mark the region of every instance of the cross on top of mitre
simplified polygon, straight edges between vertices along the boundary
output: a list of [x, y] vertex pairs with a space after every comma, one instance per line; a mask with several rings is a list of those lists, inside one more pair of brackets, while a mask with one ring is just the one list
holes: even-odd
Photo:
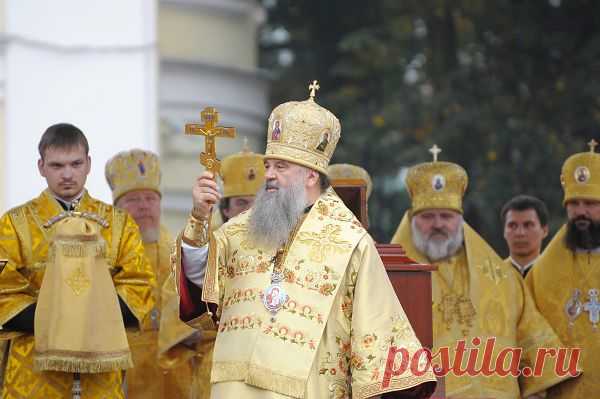
[[316, 93], [320, 88], [320, 87], [317, 80], [313, 80], [313, 81], [309, 86], [309, 98], [314, 101], [314, 96], [315, 98]]
[[438, 160], [438, 156], [442, 151], [435, 143], [429, 150], [429, 151], [433, 156], [433, 162], [437, 162]]
[[595, 153], [595, 149], [598, 144], [599, 144], [594, 138], [587, 143], [590, 148], [590, 152]]

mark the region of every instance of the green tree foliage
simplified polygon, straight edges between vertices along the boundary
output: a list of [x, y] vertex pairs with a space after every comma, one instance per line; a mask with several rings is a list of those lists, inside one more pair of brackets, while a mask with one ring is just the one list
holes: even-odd
[[465, 218], [502, 254], [506, 254], [498, 212], [504, 202], [516, 194], [525, 193], [537, 196], [546, 201], [551, 211], [551, 227], [554, 231], [565, 220], [559, 176], [562, 163], [570, 154], [586, 150], [586, 142], [594, 137], [600, 142], [600, 2], [589, 0], [526, 1], [522, 0], [375, 0], [366, 2], [353, 0], [272, 0], [267, 2], [268, 22], [263, 36], [261, 56], [263, 66], [274, 73], [272, 104], [307, 97], [307, 83], [317, 78], [322, 88], [316, 99], [341, 118], [342, 138], [333, 161], [359, 164], [370, 172], [376, 184], [370, 204], [371, 232], [378, 241], [388, 242], [410, 202], [399, 177], [401, 169], [432, 159], [427, 149], [435, 143], [443, 149], [439, 159], [460, 164], [468, 171], [470, 183], [465, 200]]

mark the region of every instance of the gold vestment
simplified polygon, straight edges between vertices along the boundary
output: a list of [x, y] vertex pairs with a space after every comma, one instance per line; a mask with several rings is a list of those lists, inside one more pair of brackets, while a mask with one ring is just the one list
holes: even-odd
[[[167, 362], [159, 362], [159, 325], [162, 325], [163, 308], [168, 301], [169, 293], [165, 294], [162, 288], [171, 273], [170, 260], [170, 254], [174, 241], [167, 228], [162, 225], [158, 242], [144, 244], [145, 253], [157, 277], [158, 284], [154, 291], [156, 306], [143, 323], [142, 331], [129, 332], [128, 336], [134, 362], [134, 368], [127, 371], [128, 399], [165, 398], [191, 398], [194, 390], [192, 383], [192, 363], [189, 356], [185, 354], [176, 357]], [[195, 331], [179, 320], [175, 320], [174, 323], [192, 333]]]
[[234, 397], [305, 398], [310, 399], [333, 398], [368, 398], [386, 392], [409, 389], [435, 380], [431, 369], [419, 375], [408, 370], [398, 375], [386, 375], [386, 363], [391, 348], [404, 348], [412, 356], [421, 346], [397, 298], [372, 240], [362, 226], [332, 190], [328, 190], [314, 204], [285, 251], [282, 267], [284, 279], [280, 286], [290, 296], [274, 317], [263, 305], [263, 292], [271, 284], [271, 262], [276, 250], [255, 246], [248, 234], [248, 218], [250, 211], [235, 217], [213, 234], [215, 239], [210, 248], [203, 297], [219, 305], [220, 321], [216, 340], [211, 378], [213, 385], [213, 398]]
[[[0, 218], [0, 257], [10, 260], [0, 272], [0, 326], [4, 324], [36, 301], [44, 274], [52, 228], [47, 229], [42, 226], [64, 210], [47, 189], [39, 197], [9, 211]], [[78, 211], [96, 214], [108, 222], [109, 226], [100, 230], [106, 245], [106, 255], [115, 288], [120, 298], [139, 321], [143, 320], [153, 307], [152, 290], [155, 283], [154, 274], [144, 256], [142, 244], [137, 226], [131, 217], [124, 212], [91, 197], [85, 192], [79, 202]], [[58, 372], [33, 372], [34, 335], [3, 330], [0, 337], [7, 352], [2, 363], [3, 379], [2, 398], [63, 398], [70, 397], [73, 380], [73, 374]], [[81, 374], [82, 398], [123, 398], [121, 371], [111, 373]]]
[[[574, 252], [565, 246], [566, 227], [564, 225], [558, 232], [538, 259], [525, 280], [541, 314], [545, 317], [567, 347], [581, 348], [579, 364], [579, 369], [583, 370], [582, 375], [550, 389], [548, 393], [548, 399], [567, 399], [594, 398], [600, 396], [600, 332], [596, 331], [591, 320], [591, 313], [583, 307], [592, 299], [589, 292], [592, 289], [600, 290], [600, 252]], [[567, 304], [572, 297], [575, 289], [580, 291], [580, 309], [570, 328], [566, 311], [567, 307], [575, 309]]]
[[[493, 365], [500, 351], [505, 348], [523, 348], [520, 367], [533, 366], [537, 348], [557, 348], [563, 345], [547, 322], [537, 310], [530, 294], [518, 272], [501, 259], [474, 230], [464, 223], [464, 247], [454, 256], [446, 261], [434, 262], [438, 269], [432, 273], [434, 355], [443, 347], [449, 348], [451, 366], [458, 340], [466, 340], [466, 348], [478, 346], [472, 344], [472, 338], [479, 337], [481, 341], [477, 368], [481, 366], [485, 344], [489, 337], [496, 338], [492, 361]], [[445, 377], [446, 394], [464, 398], [518, 399], [543, 390], [565, 379], [554, 374], [553, 362], [548, 361], [541, 377], [518, 378], [494, 374], [490, 376], [457, 376], [451, 372]], [[422, 263], [431, 263], [413, 244], [409, 217], [406, 213], [391, 242], [401, 244], [410, 258]]]

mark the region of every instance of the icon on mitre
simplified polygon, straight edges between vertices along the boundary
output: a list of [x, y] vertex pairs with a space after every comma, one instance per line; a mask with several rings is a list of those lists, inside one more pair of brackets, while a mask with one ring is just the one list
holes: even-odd
[[281, 135], [281, 131], [280, 122], [279, 120], [275, 120], [273, 124], [273, 127], [271, 135], [271, 140], [274, 141], [280, 141]]

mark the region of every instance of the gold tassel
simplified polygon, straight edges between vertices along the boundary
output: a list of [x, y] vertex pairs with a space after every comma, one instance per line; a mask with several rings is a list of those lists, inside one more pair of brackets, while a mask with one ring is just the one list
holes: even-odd
[[101, 373], [114, 371], [120, 369], [126, 369], [134, 367], [130, 352], [128, 354], [112, 358], [87, 360], [72, 356], [44, 354], [45, 355], [36, 354], [34, 358], [34, 362], [33, 366], [35, 371], [57, 371], [71, 373]]
[[244, 381], [248, 384], [260, 388], [273, 391], [278, 393], [296, 398], [303, 398], [306, 385], [306, 381], [301, 379], [278, 374], [272, 370], [252, 365], [247, 362], [214, 362], [212, 368], [211, 383], [230, 381]]
[[250, 366], [246, 381], [247, 383], [256, 387], [273, 391], [278, 393], [296, 398], [303, 398], [306, 387], [306, 381], [302, 379], [282, 375], [276, 373], [271, 370], [251, 365]]

